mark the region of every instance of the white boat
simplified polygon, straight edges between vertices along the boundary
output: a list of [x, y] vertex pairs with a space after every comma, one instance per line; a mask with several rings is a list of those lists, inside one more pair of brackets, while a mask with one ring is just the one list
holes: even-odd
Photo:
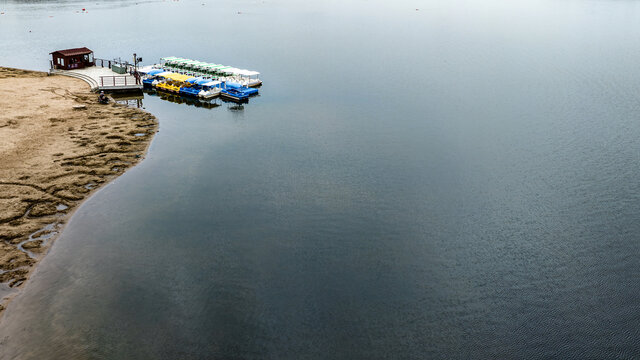
[[199, 85], [203, 88], [202, 89], [198, 94], [199, 97], [205, 99], [210, 99], [214, 97], [219, 96], [221, 92], [221, 82], [219, 81], [211, 81]]
[[232, 83], [237, 83], [245, 87], [255, 87], [259, 86], [263, 83], [259, 78], [260, 73], [256, 71], [252, 71], [243, 69], [232, 68], [224, 69], [224, 73], [228, 76], [221, 77], [219, 80]]
[[260, 73], [256, 71], [244, 70], [237, 75], [239, 75], [242, 81], [241, 81], [245, 86], [250, 87], [255, 87], [259, 86], [263, 83], [262, 82], [259, 78]]

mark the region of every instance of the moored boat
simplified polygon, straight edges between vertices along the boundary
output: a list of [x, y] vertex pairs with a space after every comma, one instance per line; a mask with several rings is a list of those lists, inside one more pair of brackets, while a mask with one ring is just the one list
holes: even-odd
[[258, 93], [258, 89], [254, 88], [247, 87], [247, 86], [242, 84], [242, 83], [230, 81], [226, 81], [225, 83], [225, 87], [228, 88], [232, 88], [237, 90], [249, 96], [257, 95]]
[[171, 73], [161, 75], [166, 81], [162, 82], [158, 82], [155, 86], [157, 90], [161, 90], [170, 92], [175, 93], [180, 93], [181, 86], [182, 88], [186, 82], [186, 80], [192, 78], [189, 76], [180, 74]]
[[164, 70], [160, 69], [153, 69], [146, 71], [144, 77], [143, 75], [142, 82], [144, 87], [154, 87], [158, 82], [163, 81], [164, 81], [163, 75], [169, 74], [169, 72], [165, 72]]
[[208, 81], [208, 82], [200, 84], [202, 88], [200, 92], [199, 91], [198, 96], [205, 99], [209, 99], [220, 95], [221, 93], [221, 82], [219, 81]]
[[150, 77], [145, 83], [149, 83], [151, 87], [155, 87], [158, 91], [164, 91], [197, 98], [210, 99], [220, 95], [221, 91], [221, 83], [220, 81], [208, 79], [200, 77], [196, 78], [181, 74], [166, 72], [154, 74], [154, 79], [152, 82]]
[[162, 67], [165, 71], [169, 71], [191, 76], [208, 78], [215, 80], [236, 82], [248, 87], [257, 87], [263, 84], [259, 77], [260, 73], [256, 71], [241, 69], [219, 64], [208, 63], [185, 58], [173, 57], [160, 58], [160, 64], [153, 67]]
[[229, 99], [235, 101], [248, 101], [249, 95], [246, 94], [242, 91], [238, 89], [234, 88], [224, 88], [226, 89], [222, 89], [220, 95], [224, 98]]

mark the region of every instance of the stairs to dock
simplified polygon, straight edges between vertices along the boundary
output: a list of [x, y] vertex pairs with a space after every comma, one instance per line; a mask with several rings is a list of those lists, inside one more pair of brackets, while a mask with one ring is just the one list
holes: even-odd
[[80, 79], [86, 82], [90, 85], [90, 89], [95, 92], [98, 88], [98, 83], [96, 80], [89, 76], [85, 74], [71, 70], [66, 71], [62, 70], [56, 70], [54, 69], [49, 71], [52, 74], [57, 74], [76, 78]]

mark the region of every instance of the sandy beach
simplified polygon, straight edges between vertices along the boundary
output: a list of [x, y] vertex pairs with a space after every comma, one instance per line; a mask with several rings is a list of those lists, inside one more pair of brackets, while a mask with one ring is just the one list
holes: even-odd
[[75, 208], [96, 189], [134, 165], [142, 159], [157, 128], [156, 118], [147, 112], [117, 104], [102, 105], [97, 102], [97, 95], [89, 91], [89, 86], [81, 80], [62, 76], [49, 76], [45, 73], [20, 70], [0, 67], [0, 190], [0, 283], [2, 287], [0, 307], [1, 312], [17, 289], [23, 285], [39, 260], [44, 256]]

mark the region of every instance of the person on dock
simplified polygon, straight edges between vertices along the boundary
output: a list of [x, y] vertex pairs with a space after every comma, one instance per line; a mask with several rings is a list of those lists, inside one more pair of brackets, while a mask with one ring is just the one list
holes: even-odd
[[107, 104], [109, 101], [108, 97], [105, 95], [104, 91], [101, 91], [98, 98], [99, 102], [103, 104]]

